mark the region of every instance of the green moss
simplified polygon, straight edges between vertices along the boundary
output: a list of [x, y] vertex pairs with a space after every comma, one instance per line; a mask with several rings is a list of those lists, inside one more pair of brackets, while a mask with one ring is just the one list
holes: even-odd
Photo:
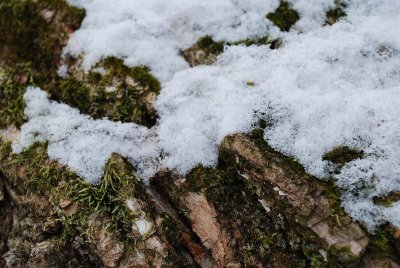
[[229, 46], [243, 45], [246, 46], [256, 45], [258, 46], [265, 45], [269, 45], [271, 49], [275, 49], [279, 47], [281, 45], [282, 41], [279, 39], [272, 39], [268, 36], [263, 36], [265, 37], [251, 39], [253, 38], [248, 38], [244, 40], [240, 40], [235, 42], [227, 42], [226, 45]]
[[[38, 1], [25, 0], [21, 1], [5, 0], [0, 3], [0, 55], [3, 61], [13, 63], [31, 62], [34, 68], [38, 70], [56, 68], [60, 55], [62, 46], [68, 37], [65, 28], [76, 29], [79, 25], [84, 16], [84, 11], [69, 6], [62, 0]], [[45, 9], [55, 13], [54, 16], [64, 21], [55, 23], [46, 21], [42, 13]]]
[[[103, 60], [97, 65], [107, 69], [108, 73], [105, 77], [103, 82], [109, 82], [110, 79], [117, 78], [122, 79], [124, 84], [126, 84], [125, 79], [130, 76], [137, 83], [139, 87], [147, 89], [159, 94], [161, 89], [160, 82], [150, 73], [150, 69], [145, 66], [136, 66], [131, 68], [123, 64], [123, 60], [113, 57], [108, 57]], [[96, 79], [99, 79], [98, 75]]]
[[318, 252], [319, 250], [319, 245], [311, 243], [308, 242], [310, 241], [302, 241], [301, 246], [302, 253], [304, 254], [309, 261], [309, 267], [318, 268], [322, 268], [326, 267], [326, 263], [324, 257]]
[[1, 73], [0, 84], [0, 128], [4, 128], [13, 124], [19, 127], [24, 121], [24, 112], [25, 104], [23, 100], [23, 96], [26, 87], [26, 83], [32, 79], [29, 67], [26, 65], [18, 65], [14, 68], [9, 68]]
[[400, 249], [399, 244], [400, 246], [400, 240], [396, 234], [396, 229], [392, 226], [388, 224], [384, 224], [376, 228], [375, 232], [369, 237], [369, 243], [364, 254], [366, 257], [378, 260], [380, 259], [383, 260], [388, 260], [388, 258], [395, 260], [399, 260], [398, 259]]
[[393, 192], [389, 192], [387, 195], [383, 196], [377, 196], [373, 197], [373, 200], [374, 204], [387, 207], [391, 206], [394, 203], [400, 201], [400, 192], [398, 191], [391, 191]]
[[289, 167], [293, 168], [293, 170], [300, 172], [305, 173], [305, 169], [304, 168], [297, 160], [292, 157], [287, 156], [280, 153], [274, 150], [264, 139], [264, 130], [261, 128], [254, 128], [249, 134], [249, 135], [258, 147], [260, 148], [265, 152], [269, 152], [275, 154], [279, 154], [282, 160], [286, 162]]
[[65, 103], [78, 109], [84, 113], [88, 113], [91, 105], [90, 101], [89, 90], [84, 84], [72, 77], [69, 77], [60, 81], [57, 92], [60, 95], [56, 98]]
[[160, 83], [152, 74], [151, 76], [150, 70], [148, 67], [142, 66], [137, 66], [132, 68], [131, 69], [131, 75], [136, 82], [138, 82], [141, 87], [149, 89], [154, 92], [154, 93], [159, 94], [161, 89]]
[[0, 85], [0, 128], [6, 127], [13, 124], [18, 127], [25, 121], [23, 112], [25, 105], [23, 99], [23, 93], [28, 85], [39, 86], [46, 90], [53, 89], [58, 78], [56, 72], [60, 58], [61, 50], [68, 38], [69, 30], [77, 29], [85, 14], [83, 10], [68, 6], [64, 0], [42, 0], [38, 1], [30, 0], [15, 1], [11, 0], [5, 0], [0, 2], [0, 66], [4, 69]]
[[340, 167], [342, 167], [347, 163], [352, 161], [356, 159], [363, 158], [365, 153], [361, 150], [356, 148], [351, 148], [345, 145], [346, 146], [339, 146], [334, 148], [330, 151], [324, 154], [322, 159], [333, 163]]
[[[146, 96], [151, 93], [156, 95], [160, 93], [161, 87], [159, 82], [150, 72], [149, 68], [142, 66], [138, 66], [130, 68], [123, 64], [122, 60], [112, 57], [103, 60], [98, 65], [108, 70], [107, 74], [102, 77], [92, 75], [90, 79], [95, 79], [98, 81], [97, 85], [93, 84], [89, 85], [94, 89], [90, 101], [91, 105], [89, 109], [89, 113], [96, 118], [102, 118], [106, 116], [110, 119], [116, 121], [129, 122], [133, 122], [145, 125], [150, 127], [155, 124], [156, 117], [153, 111], [149, 110], [146, 106]], [[106, 87], [112, 85], [116, 89], [111, 92], [106, 92]], [[127, 83], [129, 78], [135, 83]]]
[[219, 54], [223, 52], [224, 48], [224, 43], [222, 42], [215, 42], [212, 38], [211, 36], [207, 36], [200, 38], [196, 45], [201, 49], [205, 51], [206, 51], [207, 54]]
[[[152, 75], [147, 67], [139, 66], [130, 68], [123, 64], [123, 60], [112, 57], [109, 57], [98, 63], [98, 67], [102, 67], [106, 69], [107, 73], [103, 75], [92, 70], [82, 82], [73, 77], [69, 77], [58, 81], [56, 86], [50, 88], [51, 98], [67, 104], [78, 109], [83, 113], [88, 114], [96, 119], [100, 119], [106, 117], [111, 120], [125, 122], [133, 122], [150, 127], [154, 125], [156, 118], [155, 111], [149, 110], [146, 104], [146, 98], [148, 94], [159, 94], [161, 87], [159, 81]], [[114, 90], [107, 90], [110, 86]]]
[[[129, 209], [125, 203], [127, 199], [135, 196], [140, 198], [144, 193], [144, 189], [140, 185], [133, 168], [128, 162], [118, 155], [113, 155], [105, 167], [103, 177], [99, 185], [93, 185], [86, 182], [69, 170], [55, 162], [48, 159], [46, 144], [36, 143], [20, 154], [11, 154], [11, 142], [6, 143], [0, 141], [0, 171], [4, 173], [12, 186], [26, 194], [49, 195], [55, 212], [54, 219], [62, 224], [62, 232], [55, 238], [62, 243], [68, 243], [69, 239], [79, 234], [89, 233], [88, 218], [104, 216], [108, 219], [106, 227], [116, 232], [121, 241], [127, 241], [128, 245], [135, 245], [135, 239], [132, 235], [132, 224], [138, 216]], [[68, 216], [58, 207], [61, 200], [69, 200], [78, 204], [78, 208], [74, 214]], [[150, 213], [152, 209], [151, 204], [145, 204], [145, 212]]]
[[173, 247], [168, 249], [168, 255], [164, 259], [163, 267], [192, 267], [193, 263], [188, 260], [180, 251], [184, 249], [182, 238], [182, 233], [185, 231], [181, 228], [183, 223], [177, 221], [168, 214], [166, 213], [161, 214], [163, 220], [161, 225], [156, 232], [160, 235], [164, 235], [166, 239], [171, 245]]
[[352, 267], [357, 267], [359, 266], [360, 258], [353, 256], [349, 247], [344, 247], [340, 249], [337, 249], [332, 247], [327, 250], [327, 267], [331, 268]]
[[393, 235], [392, 234], [384, 230], [384, 228], [380, 228], [375, 233], [372, 238], [369, 246], [371, 250], [372, 250], [378, 253], [388, 256], [390, 252], [390, 241], [389, 236]]
[[285, 1], [281, 1], [280, 4], [277, 9], [273, 12], [266, 15], [266, 18], [273, 22], [273, 23], [283, 31], [289, 31], [290, 29], [299, 19], [300, 18], [297, 12], [293, 9], [291, 7], [288, 2]]
[[346, 8], [346, 4], [341, 1], [337, 1], [337, 0], [335, 2], [335, 7], [328, 10], [326, 14], [326, 23], [330, 25], [332, 25], [338, 21], [341, 18], [346, 16], [346, 14], [344, 10]]
[[226, 42], [217, 42], [213, 40], [211, 36], [204, 36], [197, 41], [194, 45], [186, 49], [181, 51], [181, 55], [192, 67], [200, 65], [206, 65], [213, 64], [216, 60], [218, 55], [222, 53], [224, 49]]
[[42, 195], [44, 194], [48, 194], [52, 187], [55, 187], [59, 181], [71, 175], [70, 172], [65, 169], [60, 167], [57, 163], [48, 159], [47, 154], [47, 145], [42, 143], [36, 143], [25, 151], [19, 154], [12, 154], [11, 149], [3, 151], [1, 158], [2, 159], [2, 163], [0, 167], [3, 172], [14, 186], [21, 189], [21, 184], [23, 185], [23, 189], [29, 194], [33, 193]]
[[[103, 177], [99, 185], [93, 185], [86, 182], [77, 177], [66, 180], [55, 189], [53, 191], [53, 199], [56, 205], [62, 199], [74, 201], [80, 206], [80, 213], [79, 218], [88, 217], [93, 214], [98, 215], [106, 215], [109, 219], [106, 227], [116, 232], [120, 240], [129, 242], [129, 244], [134, 243], [135, 238], [132, 235], [132, 224], [135, 220], [137, 216], [128, 208], [125, 202], [129, 197], [133, 197], [136, 193], [136, 187], [138, 184], [138, 180], [135, 175], [133, 168], [130, 164], [121, 157], [117, 155], [113, 155], [106, 165], [104, 171]], [[75, 222], [82, 219], [75, 219], [76, 216], [70, 219], [61, 213], [61, 221], [71, 226], [66, 227], [68, 231], [75, 226]]]
[[[208, 200], [213, 204], [219, 215], [224, 215], [217, 218], [230, 237], [235, 237], [239, 231], [241, 237], [233, 246], [241, 257], [238, 259], [245, 266], [248, 262], [248, 258], [255, 256], [266, 263], [271, 252], [287, 251], [288, 247], [282, 226], [276, 223], [273, 218], [269, 217], [259, 201], [256, 189], [237, 173], [235, 169], [229, 167], [225, 170], [219, 169], [207, 168], [200, 166], [191, 171], [187, 177], [186, 188], [182, 193], [193, 192], [204, 192]], [[289, 250], [287, 253], [292, 254]]]

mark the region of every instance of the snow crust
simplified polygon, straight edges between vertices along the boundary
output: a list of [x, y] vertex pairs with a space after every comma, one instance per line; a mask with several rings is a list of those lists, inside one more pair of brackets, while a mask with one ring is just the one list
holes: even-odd
[[[339, 187], [343, 190], [343, 205], [353, 218], [363, 223], [370, 229], [387, 220], [400, 229], [400, 201], [387, 208], [373, 205], [372, 197], [400, 190], [400, 15], [400, 1], [388, 0], [347, 1], [346, 18], [331, 26], [322, 26], [326, 10], [333, 5], [333, 1], [313, 0], [290, 1], [302, 17], [289, 33], [279, 33], [265, 18], [266, 13], [276, 8], [278, 1], [230, 1], [226, 0], [194, 1], [172, 0], [165, 3], [159, 0], [136, 1], [72, 0], [68, 2], [84, 7], [87, 11], [87, 16], [80, 30], [74, 33], [65, 50], [75, 56], [83, 53], [87, 70], [102, 57], [111, 55], [124, 58], [127, 65], [145, 64], [151, 67], [154, 74], [162, 80], [162, 90], [155, 105], [160, 117], [157, 125], [150, 130], [132, 123], [123, 124], [102, 120], [94, 120], [65, 105], [49, 101], [45, 93], [35, 88], [29, 88], [25, 94], [27, 123], [23, 125], [20, 140], [13, 144], [14, 151], [19, 152], [36, 141], [49, 141], [49, 156], [68, 166], [89, 181], [95, 182], [101, 177], [103, 165], [113, 151], [129, 158], [137, 167], [140, 175], [146, 178], [163, 166], [184, 174], [197, 164], [216, 165], [218, 145], [224, 136], [232, 133], [249, 131], [259, 119], [265, 119], [272, 124], [265, 131], [265, 138], [272, 147], [297, 159], [312, 174], [323, 179], [330, 174], [332, 166], [322, 159], [323, 154], [336, 146], [346, 145], [363, 149], [366, 157], [348, 163], [335, 178]], [[234, 40], [263, 35], [267, 32], [282, 36], [285, 45], [276, 51], [264, 46], [228, 46], [215, 65], [190, 68], [179, 56], [179, 50], [188, 46], [207, 33], [219, 40]]]

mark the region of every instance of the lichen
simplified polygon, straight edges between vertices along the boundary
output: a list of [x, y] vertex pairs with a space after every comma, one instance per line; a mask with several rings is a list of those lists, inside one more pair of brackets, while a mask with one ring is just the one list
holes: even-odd
[[276, 26], [280, 28], [281, 31], [289, 31], [290, 29], [299, 19], [300, 18], [296, 10], [292, 9], [290, 4], [289, 3], [285, 1], [281, 1], [280, 4], [277, 9], [273, 12], [266, 14], [266, 18], [273, 22]]

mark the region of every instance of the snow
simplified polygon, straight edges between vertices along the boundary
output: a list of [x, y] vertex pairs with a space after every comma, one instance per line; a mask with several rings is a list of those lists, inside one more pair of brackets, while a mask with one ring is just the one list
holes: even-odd
[[[144, 169], [143, 165], [147, 163], [146, 159], [156, 153], [151, 142], [149, 145], [147, 139], [151, 139], [151, 135], [147, 128], [131, 123], [120, 123], [107, 120], [93, 120], [89, 116], [80, 114], [78, 110], [63, 104], [48, 100], [46, 93], [37, 88], [29, 87], [24, 96], [26, 104], [25, 115], [31, 120], [21, 127], [21, 135], [18, 142], [13, 144], [13, 152], [19, 152], [31, 145], [35, 141], [43, 142], [48, 140], [48, 154], [50, 158], [57, 160], [73, 169], [76, 173], [91, 183], [97, 183], [103, 173], [103, 167], [113, 152], [119, 153], [131, 159], [131, 161]], [[150, 165], [146, 169], [147, 172], [155, 172]]]
[[[400, 2], [392, 0], [347, 1], [347, 17], [332, 26], [322, 26], [326, 11], [335, 1], [312, 0], [290, 1], [302, 17], [289, 33], [281, 33], [265, 19], [265, 14], [275, 9], [279, 1], [232, 1], [224, 0], [194, 1], [172, 0], [167, 3], [157, 0], [118, 1], [94, 0], [90, 1], [70, 0], [70, 3], [86, 8], [87, 15], [80, 30], [74, 33], [64, 51], [66, 55], [84, 55], [84, 66], [88, 70], [100, 59], [107, 56], [116, 56], [124, 59], [128, 66], [141, 64], [150, 66], [153, 72], [163, 83], [156, 105], [160, 119], [155, 127], [148, 129], [132, 123], [117, 123], [106, 120], [94, 120], [65, 105], [47, 100], [45, 92], [30, 87], [25, 94], [27, 122], [22, 128], [21, 139], [13, 145], [14, 152], [19, 152], [36, 141], [49, 141], [49, 156], [68, 166], [88, 181], [97, 182], [102, 173], [102, 167], [113, 151], [129, 158], [143, 178], [147, 178], [161, 167], [174, 169], [183, 174], [198, 164], [215, 165], [217, 161], [218, 145], [225, 136], [232, 133], [249, 131], [261, 117], [273, 124], [265, 130], [265, 138], [272, 147], [297, 159], [312, 174], [322, 179], [327, 177], [331, 168], [328, 162], [322, 160], [322, 155], [336, 146], [346, 145], [363, 149], [367, 157], [350, 162], [344, 166], [340, 174], [334, 175], [338, 185], [343, 191], [343, 205], [353, 218], [365, 224], [370, 229], [387, 220], [400, 229], [400, 201], [387, 208], [374, 205], [371, 198], [393, 191], [400, 191], [400, 51]], [[193, 44], [199, 37], [209, 34], [217, 40], [233, 41], [263, 35], [268, 32], [283, 38], [284, 46], [276, 51], [264, 46], [241, 46], [227, 47], [214, 65], [190, 68], [179, 55], [179, 50]], [[246, 81], [252, 81], [255, 85], [248, 85]]]
[[226, 40], [235, 41], [249, 37], [261, 37], [267, 33], [267, 22], [264, 17], [268, 10], [277, 5], [277, 1], [252, 0], [248, 1], [216, 0], [199, 1], [171, 0], [167, 2], [158, 0], [117, 0], [113, 1], [103, 0], [89, 1], [69, 0], [70, 3], [85, 8], [87, 13], [80, 30], [74, 33], [66, 48], [64, 53], [76, 56], [83, 52], [85, 56], [83, 65], [87, 70], [103, 57], [113, 55], [124, 59], [127, 65], [148, 65], [161, 81], [166, 81], [177, 71], [187, 68], [189, 66], [179, 54], [180, 49], [186, 48], [197, 41], [201, 36], [212, 35], [218, 40]]

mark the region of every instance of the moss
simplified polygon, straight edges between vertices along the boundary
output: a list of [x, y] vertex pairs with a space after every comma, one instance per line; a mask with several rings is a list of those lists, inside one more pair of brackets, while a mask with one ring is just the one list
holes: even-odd
[[[77, 177], [67, 180], [53, 191], [53, 199], [57, 205], [60, 199], [70, 200], [78, 203], [81, 208], [91, 214], [94, 213], [97, 215], [104, 213], [110, 218], [107, 227], [117, 232], [121, 240], [134, 240], [131, 233], [132, 223], [135, 221], [136, 217], [132, 211], [130, 211], [125, 202], [128, 198], [134, 196], [135, 192], [135, 187], [138, 183], [138, 179], [135, 177], [133, 167], [119, 156], [113, 155], [106, 165], [104, 171], [103, 177], [99, 185], [92, 185], [82, 180]], [[83, 213], [81, 217], [88, 217], [88, 213]]]
[[58, 182], [66, 177], [70, 176], [70, 172], [65, 169], [60, 167], [60, 165], [53, 161], [50, 161], [47, 156], [47, 145], [42, 143], [36, 143], [25, 151], [19, 154], [11, 154], [11, 148], [7, 149], [8, 145], [4, 144], [2, 156], [1, 154], [2, 163], [0, 167], [3, 172], [14, 186], [21, 189], [20, 185], [22, 184], [28, 195], [33, 193], [42, 195], [44, 194], [48, 194], [51, 189], [56, 186]]
[[183, 245], [182, 238], [182, 230], [178, 229], [181, 223], [176, 221], [167, 214], [162, 215], [163, 220], [162, 225], [158, 229], [158, 233], [165, 236], [168, 242], [171, 244], [172, 248], [169, 248], [168, 251], [167, 256], [163, 258], [163, 262], [162, 267], [197, 267], [194, 262], [189, 260], [185, 255], [189, 254]]
[[[353, 258], [346, 248], [339, 250], [328, 248], [314, 232], [307, 227], [305, 219], [300, 216], [301, 212], [293, 210], [292, 206], [287, 200], [285, 196], [280, 196], [272, 190], [274, 186], [265, 180], [258, 180], [256, 176], [250, 180], [246, 180], [246, 185], [254, 184], [251, 192], [255, 193], [269, 206], [270, 210], [267, 214], [273, 219], [272, 224], [267, 222], [268, 226], [280, 226], [280, 229], [275, 230], [276, 236], [283, 236], [283, 239], [274, 242], [275, 245], [280, 242], [284, 242], [280, 248], [292, 253], [292, 258], [300, 263], [305, 260], [306, 266], [317, 267], [353, 267], [355, 263], [359, 262], [361, 258]], [[304, 184], [308, 192], [319, 191], [326, 197], [325, 201], [329, 202], [329, 209], [323, 212], [327, 214], [325, 219], [330, 226], [339, 228], [345, 223], [341, 222], [347, 215], [341, 205], [341, 195], [340, 191], [333, 180], [322, 181], [306, 173], [304, 169], [298, 162], [291, 158], [273, 150], [264, 139], [264, 131], [258, 127], [250, 133], [251, 140], [255, 143], [265, 157], [277, 161], [280, 165], [288, 167], [287, 172], [294, 172], [300, 179], [292, 182], [300, 187]], [[237, 161], [229, 150], [222, 150], [220, 153], [221, 160], [225, 162], [225, 168], [237, 167]], [[246, 161], [241, 161], [240, 170], [247, 169], [254, 170], [254, 166], [247, 166]], [[328, 262], [325, 261], [325, 257], [320, 253], [320, 249], [325, 249]], [[276, 256], [280, 255], [276, 251], [272, 250], [269, 256]], [[304, 242], [299, 246], [299, 241]], [[280, 216], [281, 220], [277, 220]]]
[[25, 106], [23, 99], [23, 93], [28, 85], [39, 86], [47, 90], [54, 87], [58, 78], [56, 72], [62, 48], [66, 42], [70, 31], [78, 28], [85, 14], [83, 10], [68, 6], [64, 0], [24, 0], [18, 1], [6, 0], [0, 2], [0, 65], [4, 70], [2, 74], [3, 78], [0, 87], [0, 128], [14, 124], [18, 127], [23, 123], [24, 119], [23, 111]]
[[268, 36], [263, 36], [265, 37], [257, 38], [248, 38], [244, 40], [240, 40], [235, 42], [227, 42], [226, 45], [228, 46], [232, 46], [241, 45], [248, 46], [255, 45], [259, 46], [264, 45], [269, 45], [271, 49], [274, 49], [279, 48], [282, 42], [280, 39], [272, 39]]
[[[58, 81], [54, 87], [50, 88], [51, 98], [60, 101], [78, 109], [83, 113], [88, 114], [96, 119], [100, 119], [106, 117], [111, 120], [125, 122], [133, 122], [150, 127], [154, 125], [156, 120], [155, 110], [149, 110], [146, 98], [149, 94], [159, 94], [161, 87], [159, 81], [152, 75], [147, 67], [139, 66], [130, 68], [123, 64], [123, 60], [112, 57], [109, 57], [98, 63], [98, 67], [102, 67], [106, 69], [107, 73], [103, 75], [95, 71], [91, 71], [83, 81], [78, 80], [72, 76]], [[112, 90], [107, 89], [112, 88]]]
[[[89, 233], [88, 218], [105, 216], [108, 220], [106, 227], [116, 232], [121, 241], [127, 241], [128, 245], [135, 245], [135, 240], [132, 233], [132, 224], [138, 216], [128, 208], [125, 202], [129, 198], [134, 196], [139, 197], [144, 194], [144, 189], [140, 185], [133, 168], [128, 162], [118, 155], [113, 155], [105, 167], [103, 177], [99, 185], [93, 185], [86, 182], [69, 170], [48, 158], [46, 144], [36, 143], [20, 154], [11, 154], [11, 143], [0, 142], [0, 171], [4, 173], [10, 184], [23, 194], [49, 195], [55, 212], [54, 219], [62, 223], [62, 232], [54, 238], [65, 245], [74, 236]], [[77, 203], [79, 207], [73, 215], [67, 215], [58, 207], [61, 200], [68, 200]], [[146, 204], [145, 212], [150, 213], [153, 206]]]
[[400, 201], [400, 192], [399, 192], [394, 191], [390, 192], [384, 196], [374, 196], [373, 199], [374, 204], [377, 205], [388, 207], [392, 205], [394, 203]]
[[367, 258], [378, 260], [389, 260], [389, 258], [393, 260], [399, 261], [400, 245], [400, 238], [396, 234], [396, 229], [392, 226], [388, 224], [384, 224], [376, 228], [375, 232], [368, 238], [370, 238], [369, 243], [366, 250], [364, 254]]
[[70, 76], [69, 78], [61, 80], [60, 84], [58, 87], [58, 93], [59, 95], [57, 99], [61, 100], [62, 102], [79, 109], [82, 113], [88, 113], [90, 108], [90, 102], [89, 89], [85, 85], [74, 78]]
[[259, 147], [265, 152], [269, 152], [275, 154], [279, 154], [282, 160], [286, 162], [288, 166], [292, 168], [294, 170], [302, 173], [306, 173], [304, 168], [297, 160], [292, 157], [287, 156], [276, 151], [264, 140], [264, 130], [261, 128], [254, 128], [249, 134], [249, 135], [258, 147]]
[[273, 12], [266, 15], [266, 18], [273, 22], [277, 27], [279, 27], [281, 31], [289, 31], [290, 29], [299, 19], [300, 18], [297, 12], [293, 9], [291, 7], [288, 2], [285, 1], [281, 1], [280, 4], [277, 9]]
[[24, 121], [24, 112], [25, 104], [23, 100], [23, 95], [25, 91], [26, 85], [32, 79], [29, 67], [26, 65], [16, 65], [15, 68], [9, 68], [5, 70], [1, 73], [0, 84], [0, 128], [4, 128], [13, 124], [19, 127]]
[[150, 70], [148, 67], [144, 66], [136, 66], [131, 69], [131, 74], [133, 78], [136, 82], [138, 82], [141, 87], [151, 89], [154, 93], [159, 94], [161, 89], [160, 83], [154, 76], [150, 74]]
[[229, 237], [237, 237], [231, 246], [237, 251], [237, 259], [245, 266], [256, 258], [263, 263], [274, 262], [278, 260], [272, 259], [279, 255], [279, 262], [285, 263], [285, 259], [284, 255], [298, 265], [302, 261], [294, 256], [296, 255], [287, 240], [287, 230], [284, 224], [279, 213], [284, 211], [269, 212], [268, 215], [259, 201], [258, 190], [252, 183], [239, 175], [236, 170], [226, 165], [223, 169], [216, 169], [199, 166], [191, 171], [187, 178], [185, 189], [182, 193], [193, 192], [204, 192], [208, 200], [213, 204], [219, 215], [218, 220], [222, 226], [227, 232]]
[[219, 54], [223, 52], [224, 48], [224, 43], [222, 42], [215, 42], [212, 38], [211, 36], [207, 36], [200, 38], [198, 42], [197, 43], [198, 47], [203, 50], [206, 51], [207, 54]]
[[192, 67], [200, 65], [207, 65], [212, 64], [217, 61], [217, 56], [223, 52], [226, 42], [217, 42], [213, 40], [211, 36], [204, 36], [197, 41], [194, 45], [186, 49], [181, 51], [181, 55], [190, 65]]
[[357, 148], [351, 148], [345, 145], [346, 146], [339, 146], [334, 148], [330, 151], [324, 154], [322, 159], [333, 163], [340, 167], [342, 167], [347, 163], [352, 161], [356, 159], [363, 158], [365, 153], [361, 150]]
[[[56, 68], [60, 55], [62, 46], [68, 38], [66, 28], [75, 29], [79, 26], [84, 16], [84, 11], [69, 6], [62, 0], [37, 1], [25, 0], [21, 1], [5, 0], [0, 3], [0, 53], [2, 60], [14, 64], [14, 63], [31, 62], [36, 70], [44, 69], [48, 70], [52, 68]], [[42, 13], [44, 11], [55, 12], [54, 16], [61, 20], [61, 22], [46, 21]]]
[[[146, 98], [148, 94], [152, 94], [159, 95], [161, 88], [160, 83], [150, 72], [149, 68], [142, 66], [137, 66], [130, 68], [123, 64], [122, 60], [112, 57], [103, 60], [98, 65], [107, 69], [107, 74], [103, 76], [97, 85], [93, 84], [88, 85], [95, 88], [90, 100], [91, 106], [88, 113], [97, 118], [102, 118], [106, 116], [110, 119], [116, 121], [129, 122], [133, 122], [144, 125], [149, 127], [155, 125], [156, 116], [154, 110], [148, 110]], [[112, 92], [106, 92], [106, 86], [112, 86], [116, 89]], [[130, 78], [132, 82], [127, 82]], [[97, 76], [97, 80], [100, 78]], [[93, 74], [91, 78], [93, 79]]]
[[264, 45], [269, 45], [270, 49], [275, 49], [280, 47], [283, 42], [279, 39], [272, 39], [268, 36], [264, 36], [259, 38], [249, 38], [232, 42], [221, 41], [217, 42], [213, 40], [211, 36], [204, 36], [197, 41], [194, 45], [180, 52], [184, 58], [192, 67], [200, 65], [207, 65], [212, 64], [217, 61], [217, 56], [223, 52], [225, 46], [236, 46], [241, 45], [248, 46], [255, 45], [259, 46]]
[[389, 232], [383, 228], [379, 228], [372, 237], [369, 247], [369, 249], [384, 255], [389, 256], [390, 252], [390, 241], [389, 237], [393, 234]]
[[258, 39], [248, 39], [241, 41], [236, 42], [233, 44], [237, 45], [241, 45], [242, 44], [247, 46], [254, 45], [267, 45], [271, 44], [272, 39], [271, 41], [269, 37], [270, 36], [265, 36]]
[[332, 247], [327, 250], [327, 267], [337, 268], [344, 267], [358, 267], [360, 263], [360, 258], [353, 256], [349, 247], [344, 247], [340, 249], [337, 249]]
[[332, 25], [338, 21], [341, 18], [346, 16], [346, 14], [344, 10], [346, 8], [346, 4], [341, 1], [337, 1], [337, 0], [335, 2], [335, 7], [332, 8], [327, 11], [326, 16], [326, 23], [330, 25]]
[[[145, 66], [136, 66], [131, 68], [123, 64], [123, 60], [113, 57], [107, 57], [97, 65], [107, 69], [108, 73], [105, 77], [103, 82], [106, 82], [113, 78], [118, 78], [122, 80], [125, 86], [126, 84], [125, 79], [130, 76], [137, 83], [139, 87], [149, 90], [159, 95], [161, 89], [160, 82], [150, 73], [150, 69]], [[96, 78], [99, 79], [99, 77]]]

